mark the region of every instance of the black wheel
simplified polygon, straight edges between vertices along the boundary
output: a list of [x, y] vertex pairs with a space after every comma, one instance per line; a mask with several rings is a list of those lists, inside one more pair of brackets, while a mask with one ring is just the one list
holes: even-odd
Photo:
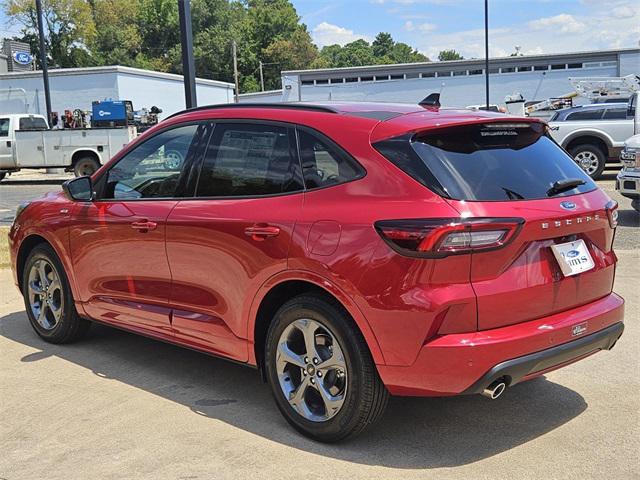
[[604, 170], [606, 162], [606, 155], [599, 146], [592, 144], [582, 144], [571, 149], [571, 155], [576, 163], [593, 179], [598, 179]]
[[89, 176], [91, 175], [100, 168], [100, 163], [95, 157], [91, 156], [85, 156], [80, 158], [75, 162], [73, 167], [74, 171], [74, 175], [77, 177], [84, 176]]
[[184, 155], [180, 151], [176, 150], [167, 150], [164, 155], [165, 160], [164, 161], [164, 165], [166, 169], [171, 170], [179, 170], [184, 160]]
[[323, 442], [335, 442], [358, 434], [381, 417], [388, 402], [388, 393], [379, 376], [364, 339], [351, 318], [340, 306], [319, 295], [305, 294], [291, 299], [278, 310], [268, 331], [265, 348], [265, 363], [266, 375], [279, 410], [293, 427], [305, 435]]
[[90, 326], [90, 322], [80, 317], [77, 313], [66, 275], [59, 259], [51, 247], [45, 243], [35, 247], [29, 255], [25, 263], [22, 280], [22, 289], [27, 315], [32, 326], [38, 335], [46, 341], [52, 343], [68, 343], [79, 339], [87, 332]]

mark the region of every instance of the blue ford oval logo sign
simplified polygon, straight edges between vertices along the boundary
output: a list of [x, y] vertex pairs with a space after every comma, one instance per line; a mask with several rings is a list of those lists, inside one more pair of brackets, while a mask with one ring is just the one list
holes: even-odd
[[580, 253], [579, 251], [575, 250], [571, 250], [567, 252], [566, 255], [568, 258], [572, 258], [577, 257]]
[[561, 208], [562, 208], [566, 210], [572, 210], [576, 208], [576, 204], [574, 202], [568, 201], [564, 201], [560, 203]]
[[17, 63], [21, 65], [29, 65], [32, 63], [33, 59], [32, 55], [26, 52], [14, 52], [13, 55], [13, 60]]

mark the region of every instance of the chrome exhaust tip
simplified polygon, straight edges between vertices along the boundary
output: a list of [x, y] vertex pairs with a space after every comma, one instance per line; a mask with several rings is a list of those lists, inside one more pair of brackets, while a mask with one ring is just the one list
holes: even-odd
[[496, 380], [482, 391], [482, 395], [493, 400], [497, 399], [497, 398], [503, 394], [506, 388], [506, 383], [502, 380]]

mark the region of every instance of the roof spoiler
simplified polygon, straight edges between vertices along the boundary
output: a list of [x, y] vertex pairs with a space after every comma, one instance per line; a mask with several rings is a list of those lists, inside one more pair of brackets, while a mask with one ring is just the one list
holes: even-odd
[[440, 99], [440, 93], [432, 93], [429, 95], [421, 101], [419, 103], [420, 106], [427, 107], [435, 107], [437, 108], [441, 106]]

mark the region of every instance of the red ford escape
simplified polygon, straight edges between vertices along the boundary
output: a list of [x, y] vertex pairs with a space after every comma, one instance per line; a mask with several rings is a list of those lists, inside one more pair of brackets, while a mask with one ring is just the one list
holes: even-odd
[[81, 338], [93, 320], [259, 368], [272, 390], [278, 408], [295, 429], [320, 441], [336, 441], [358, 433], [382, 415], [389, 395], [434, 396], [481, 394], [495, 399], [511, 386], [614, 346], [623, 331], [623, 299], [612, 292], [616, 262], [613, 246], [618, 206], [548, 137], [545, 124], [530, 118], [515, 118], [493, 113], [443, 109], [436, 106], [354, 103], [209, 106], [176, 114], [139, 137], [93, 175], [68, 181], [63, 190], [22, 206], [9, 233], [14, 279], [23, 294], [28, 317], [36, 333], [48, 342], [63, 343]]

